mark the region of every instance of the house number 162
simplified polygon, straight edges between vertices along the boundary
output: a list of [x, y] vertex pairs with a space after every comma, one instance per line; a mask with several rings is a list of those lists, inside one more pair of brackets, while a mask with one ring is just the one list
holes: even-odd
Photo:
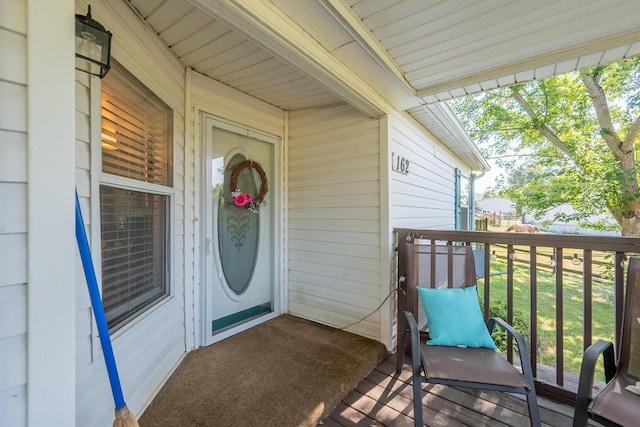
[[393, 152], [392, 161], [392, 169], [395, 171], [405, 174], [409, 174], [409, 169], [410, 161], [407, 159], [401, 156], [399, 156], [394, 153]]

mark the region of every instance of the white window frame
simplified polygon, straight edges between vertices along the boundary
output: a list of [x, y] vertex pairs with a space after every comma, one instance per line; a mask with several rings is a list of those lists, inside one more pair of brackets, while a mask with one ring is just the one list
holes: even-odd
[[[178, 137], [177, 132], [179, 128], [175, 108], [148, 82], [127, 68], [126, 63], [120, 62], [121, 66], [168, 106], [173, 111], [172, 118], [172, 149], [171, 158], [172, 164], [171, 187], [146, 182], [102, 172], [102, 148], [101, 144], [102, 110], [101, 102], [102, 92], [101, 80], [96, 77], [90, 77], [90, 98], [91, 160], [90, 164], [91, 224], [98, 225], [90, 229], [91, 239], [91, 248], [94, 260], [96, 274], [101, 284], [102, 272], [101, 241], [100, 186], [102, 185], [159, 195], [168, 196], [167, 262], [167, 293], [163, 296], [116, 328], [110, 331], [111, 338], [115, 339], [145, 320], [151, 314], [176, 296], [176, 285], [175, 268], [176, 258], [175, 253], [176, 199], [175, 195], [176, 175], [176, 149]], [[94, 360], [100, 352], [98, 339], [94, 339], [92, 352]], [[97, 336], [94, 323], [92, 335]], [[102, 294], [102, 285], [99, 290]]]

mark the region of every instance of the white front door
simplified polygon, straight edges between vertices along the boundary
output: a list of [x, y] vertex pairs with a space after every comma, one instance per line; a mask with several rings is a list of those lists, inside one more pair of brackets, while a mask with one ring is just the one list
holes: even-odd
[[276, 254], [275, 168], [275, 156], [278, 138], [248, 129], [202, 114], [205, 182], [203, 186], [204, 250], [205, 344], [218, 341], [270, 318], [277, 314], [277, 303], [274, 298], [277, 279]]

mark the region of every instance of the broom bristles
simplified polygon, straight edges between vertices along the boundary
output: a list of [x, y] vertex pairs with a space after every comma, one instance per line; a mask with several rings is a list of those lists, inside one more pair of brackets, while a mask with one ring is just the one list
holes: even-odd
[[124, 407], [115, 410], [115, 419], [112, 427], [140, 427], [134, 416], [131, 414], [126, 405]]

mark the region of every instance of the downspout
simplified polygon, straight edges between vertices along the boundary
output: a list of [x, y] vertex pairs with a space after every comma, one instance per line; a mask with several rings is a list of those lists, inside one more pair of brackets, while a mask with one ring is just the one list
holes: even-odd
[[475, 231], [475, 181], [482, 177], [486, 174], [486, 170], [482, 170], [479, 175], [473, 172], [471, 174], [471, 186], [469, 198], [469, 218], [470, 230]]

